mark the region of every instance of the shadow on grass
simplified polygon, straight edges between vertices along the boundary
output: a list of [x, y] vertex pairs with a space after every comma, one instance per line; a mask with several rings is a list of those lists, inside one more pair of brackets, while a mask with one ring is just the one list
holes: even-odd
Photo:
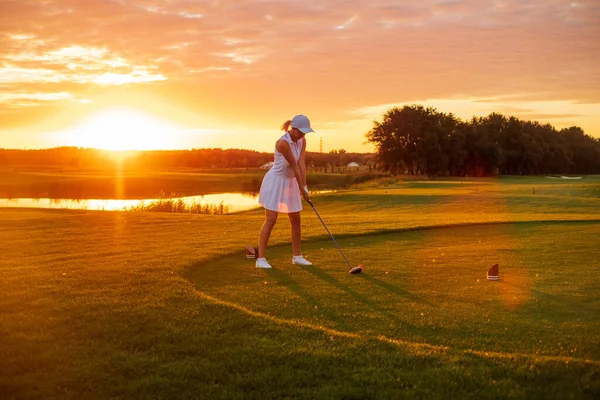
[[268, 275], [297, 295], [305, 301], [312, 307], [316, 307], [321, 308], [321, 304], [318, 303], [301, 285], [291, 278], [289, 274], [279, 269], [274, 268], [272, 269], [266, 269], [267, 276]]
[[368, 281], [374, 285], [378, 286], [396, 295], [407, 299], [417, 303], [420, 303], [425, 305], [432, 306], [432, 303], [401, 288], [397, 286], [381, 280], [376, 278], [366, 273], [360, 275], [362, 279], [364, 279]]
[[[406, 327], [415, 328], [410, 324], [408, 324], [404, 321], [399, 319], [394, 313], [380, 307], [368, 297], [359, 293], [347, 285], [339, 281], [329, 274], [321, 269], [314, 266], [303, 266], [302, 269], [316, 276], [331, 285], [347, 293], [359, 302], [367, 306], [392, 321]], [[357, 279], [364, 278], [364, 276], [356, 275]]]
[[291, 278], [289, 274], [279, 269], [273, 268], [264, 271], [272, 278], [275, 279], [278, 283], [287, 288], [302, 299], [319, 315], [334, 324], [333, 328], [337, 330], [346, 331], [351, 331], [350, 326], [336, 316], [336, 310], [325, 307], [312, 296], [309, 293], [303, 286]]

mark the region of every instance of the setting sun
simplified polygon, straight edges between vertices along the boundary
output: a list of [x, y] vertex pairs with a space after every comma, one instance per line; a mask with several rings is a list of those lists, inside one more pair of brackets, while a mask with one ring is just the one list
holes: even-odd
[[105, 110], [84, 118], [71, 128], [58, 134], [63, 141], [73, 146], [111, 150], [138, 150], [167, 149], [178, 148], [180, 136], [184, 128], [151, 115], [140, 111], [122, 108]]

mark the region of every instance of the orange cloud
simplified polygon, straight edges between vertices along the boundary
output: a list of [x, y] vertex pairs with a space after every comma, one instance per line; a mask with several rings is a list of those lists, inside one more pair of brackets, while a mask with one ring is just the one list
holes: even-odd
[[[421, 99], [475, 99], [521, 95], [531, 101], [552, 101], [596, 107], [600, 102], [600, 7], [598, 1], [535, 0], [524, 2], [513, 0], [481, 1], [423, 0], [419, 2], [391, 0], [302, 2], [298, 1], [258, 1], [120, 0], [110, 1], [48, 0], [41, 2], [0, 2], [0, 113], [13, 115], [0, 121], [0, 136], [8, 121], [30, 121], [36, 105], [48, 111], [35, 111], [36, 115], [55, 112], [47, 107], [63, 108], [84, 100], [92, 112], [97, 98], [109, 96], [114, 86], [122, 86], [144, 98], [157, 97], [194, 113], [200, 113], [258, 130], [269, 129], [297, 112], [304, 112], [323, 127], [349, 123], [344, 137], [351, 137], [354, 149], [364, 149], [364, 122], [357, 129], [350, 123], [353, 110], [385, 104], [413, 103]], [[584, 114], [585, 132], [600, 136], [600, 122]], [[343, 137], [341, 133], [327, 141], [333, 149], [351, 145], [334, 143]], [[537, 109], [528, 115], [557, 115], [554, 111]], [[570, 121], [577, 123], [579, 112], [568, 112]], [[145, 102], [126, 105], [144, 109]], [[512, 102], [509, 107], [529, 107]], [[191, 129], [213, 128], [191, 125]]]

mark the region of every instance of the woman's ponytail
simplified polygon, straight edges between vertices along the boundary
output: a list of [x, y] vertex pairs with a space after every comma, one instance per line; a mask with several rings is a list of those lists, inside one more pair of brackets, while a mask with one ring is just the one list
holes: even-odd
[[291, 124], [292, 121], [291, 120], [287, 120], [286, 123], [285, 121], [281, 127], [281, 130], [287, 132], [290, 124]]

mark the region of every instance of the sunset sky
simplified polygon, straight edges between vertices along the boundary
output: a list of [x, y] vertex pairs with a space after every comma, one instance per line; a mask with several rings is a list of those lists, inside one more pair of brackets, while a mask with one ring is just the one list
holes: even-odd
[[429, 105], [464, 119], [496, 112], [551, 124], [558, 128], [576, 125], [595, 138], [600, 136], [600, 1], [524, 0], [313, 0], [223, 0], [0, 0], [0, 148], [45, 148], [65, 145], [119, 149], [244, 148], [271, 152], [282, 122], [300, 113], [309, 116], [316, 133], [307, 135], [308, 151], [318, 151], [321, 137], [324, 151], [339, 149], [361, 152], [373, 152], [373, 146], [363, 143], [373, 121], [394, 105], [411, 104]]

